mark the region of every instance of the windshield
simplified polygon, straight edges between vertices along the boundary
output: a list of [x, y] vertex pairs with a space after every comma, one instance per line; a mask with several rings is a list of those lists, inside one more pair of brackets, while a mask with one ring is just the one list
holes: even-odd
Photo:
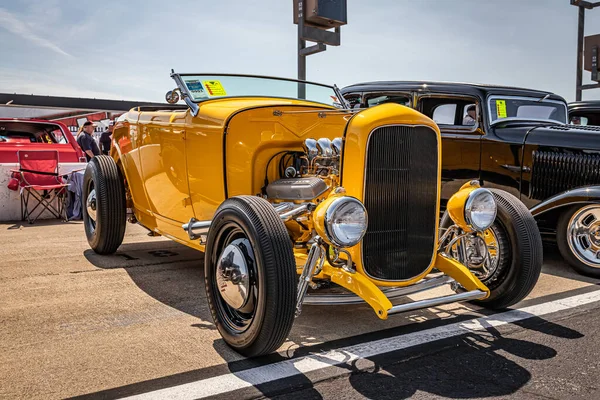
[[493, 124], [501, 121], [505, 119], [509, 119], [513, 120], [518, 119], [551, 122], [556, 122], [566, 124], [567, 120], [567, 107], [565, 103], [560, 101], [547, 99], [540, 102], [539, 98], [503, 96], [494, 96], [489, 98], [488, 103], [489, 107], [490, 123]]
[[334, 87], [314, 83], [302, 82], [278, 78], [236, 75], [193, 75], [181, 74], [180, 77], [194, 102], [199, 102], [215, 98], [228, 97], [274, 97], [279, 98], [302, 99], [337, 107], [341, 107]]

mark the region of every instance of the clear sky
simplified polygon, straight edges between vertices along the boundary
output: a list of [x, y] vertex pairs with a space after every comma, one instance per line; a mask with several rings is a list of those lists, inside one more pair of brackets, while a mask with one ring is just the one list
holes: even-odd
[[[126, 0], [0, 0], [0, 92], [7, 92], [155, 101], [163, 101], [165, 92], [175, 86], [168, 75], [171, 68], [179, 72], [220, 72], [262, 74], [289, 77], [296, 77], [297, 28], [292, 22], [292, 0], [170, 0]], [[307, 79], [343, 86], [364, 81], [381, 80], [428, 80], [463, 81], [521, 86], [554, 91], [570, 101], [574, 100], [577, 26], [577, 9], [566, 0], [348, 0], [348, 25], [342, 28], [342, 45], [307, 58]], [[587, 12], [586, 35], [600, 34], [600, 7]], [[584, 99], [600, 99], [600, 89], [583, 91]], [[583, 83], [591, 83], [586, 71]]]

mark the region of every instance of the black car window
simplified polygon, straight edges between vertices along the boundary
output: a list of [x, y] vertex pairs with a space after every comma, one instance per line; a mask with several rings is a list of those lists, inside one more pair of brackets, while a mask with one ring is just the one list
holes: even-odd
[[410, 106], [411, 102], [410, 100], [410, 96], [402, 94], [392, 94], [376, 93], [365, 96], [366, 106], [371, 107], [382, 104], [393, 103], [411, 107]]
[[[422, 97], [419, 101], [419, 111], [434, 120], [438, 125], [462, 128], [475, 129], [478, 111], [477, 105], [474, 98], [464, 97], [443, 97], [433, 96], [431, 97]], [[476, 117], [472, 118], [469, 114], [470, 108], [474, 108], [474, 112], [470, 113]]]
[[490, 118], [491, 123], [501, 122], [504, 119], [521, 119], [527, 121], [555, 121], [561, 123], [567, 123], [567, 108], [565, 103], [557, 100], [533, 98], [534, 97], [501, 96], [496, 95], [490, 97], [488, 102]]

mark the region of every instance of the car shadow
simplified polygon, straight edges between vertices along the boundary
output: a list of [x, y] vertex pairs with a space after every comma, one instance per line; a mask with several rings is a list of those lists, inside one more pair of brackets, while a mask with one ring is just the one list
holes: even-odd
[[[510, 337], [493, 327], [487, 327], [486, 331], [465, 333], [459, 337], [432, 342], [411, 348], [370, 358], [331, 364], [347, 370], [348, 376], [337, 381], [330, 381], [321, 387], [316, 387], [310, 382], [297, 392], [287, 394], [275, 383], [269, 383], [256, 387], [266, 396], [289, 399], [323, 399], [323, 390], [328, 396], [335, 392], [341, 397], [349, 398], [390, 399], [410, 398], [418, 392], [424, 392], [432, 395], [453, 398], [481, 398], [513, 395], [533, 378], [531, 372], [519, 363], [519, 359], [535, 361], [549, 360], [558, 354], [557, 350], [544, 344]], [[580, 332], [532, 315], [530, 318], [513, 323], [525, 329], [556, 337], [571, 340], [585, 337]], [[350, 384], [355, 393], [348, 393], [346, 381]], [[318, 357], [319, 361], [326, 361], [325, 357]], [[349, 353], [347, 359], [353, 359]]]
[[121, 269], [125, 270], [135, 285], [152, 298], [170, 307], [195, 317], [199, 319], [199, 323], [192, 325], [201, 329], [215, 329], [205, 298], [203, 268], [203, 253], [172, 241], [159, 240], [150, 242], [128, 243], [121, 245], [116, 253], [111, 255], [99, 255], [91, 250], [84, 250], [84, 257], [95, 267], [103, 269]]

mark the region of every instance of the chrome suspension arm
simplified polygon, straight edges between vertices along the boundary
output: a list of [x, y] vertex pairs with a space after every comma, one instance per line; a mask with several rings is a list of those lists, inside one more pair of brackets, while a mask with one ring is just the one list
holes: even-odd
[[310, 282], [311, 282], [317, 263], [323, 263], [325, 254], [321, 244], [321, 240], [317, 235], [315, 243], [311, 247], [301, 274], [299, 280], [297, 294], [296, 312], [294, 316], [298, 317], [302, 310], [302, 304]]

